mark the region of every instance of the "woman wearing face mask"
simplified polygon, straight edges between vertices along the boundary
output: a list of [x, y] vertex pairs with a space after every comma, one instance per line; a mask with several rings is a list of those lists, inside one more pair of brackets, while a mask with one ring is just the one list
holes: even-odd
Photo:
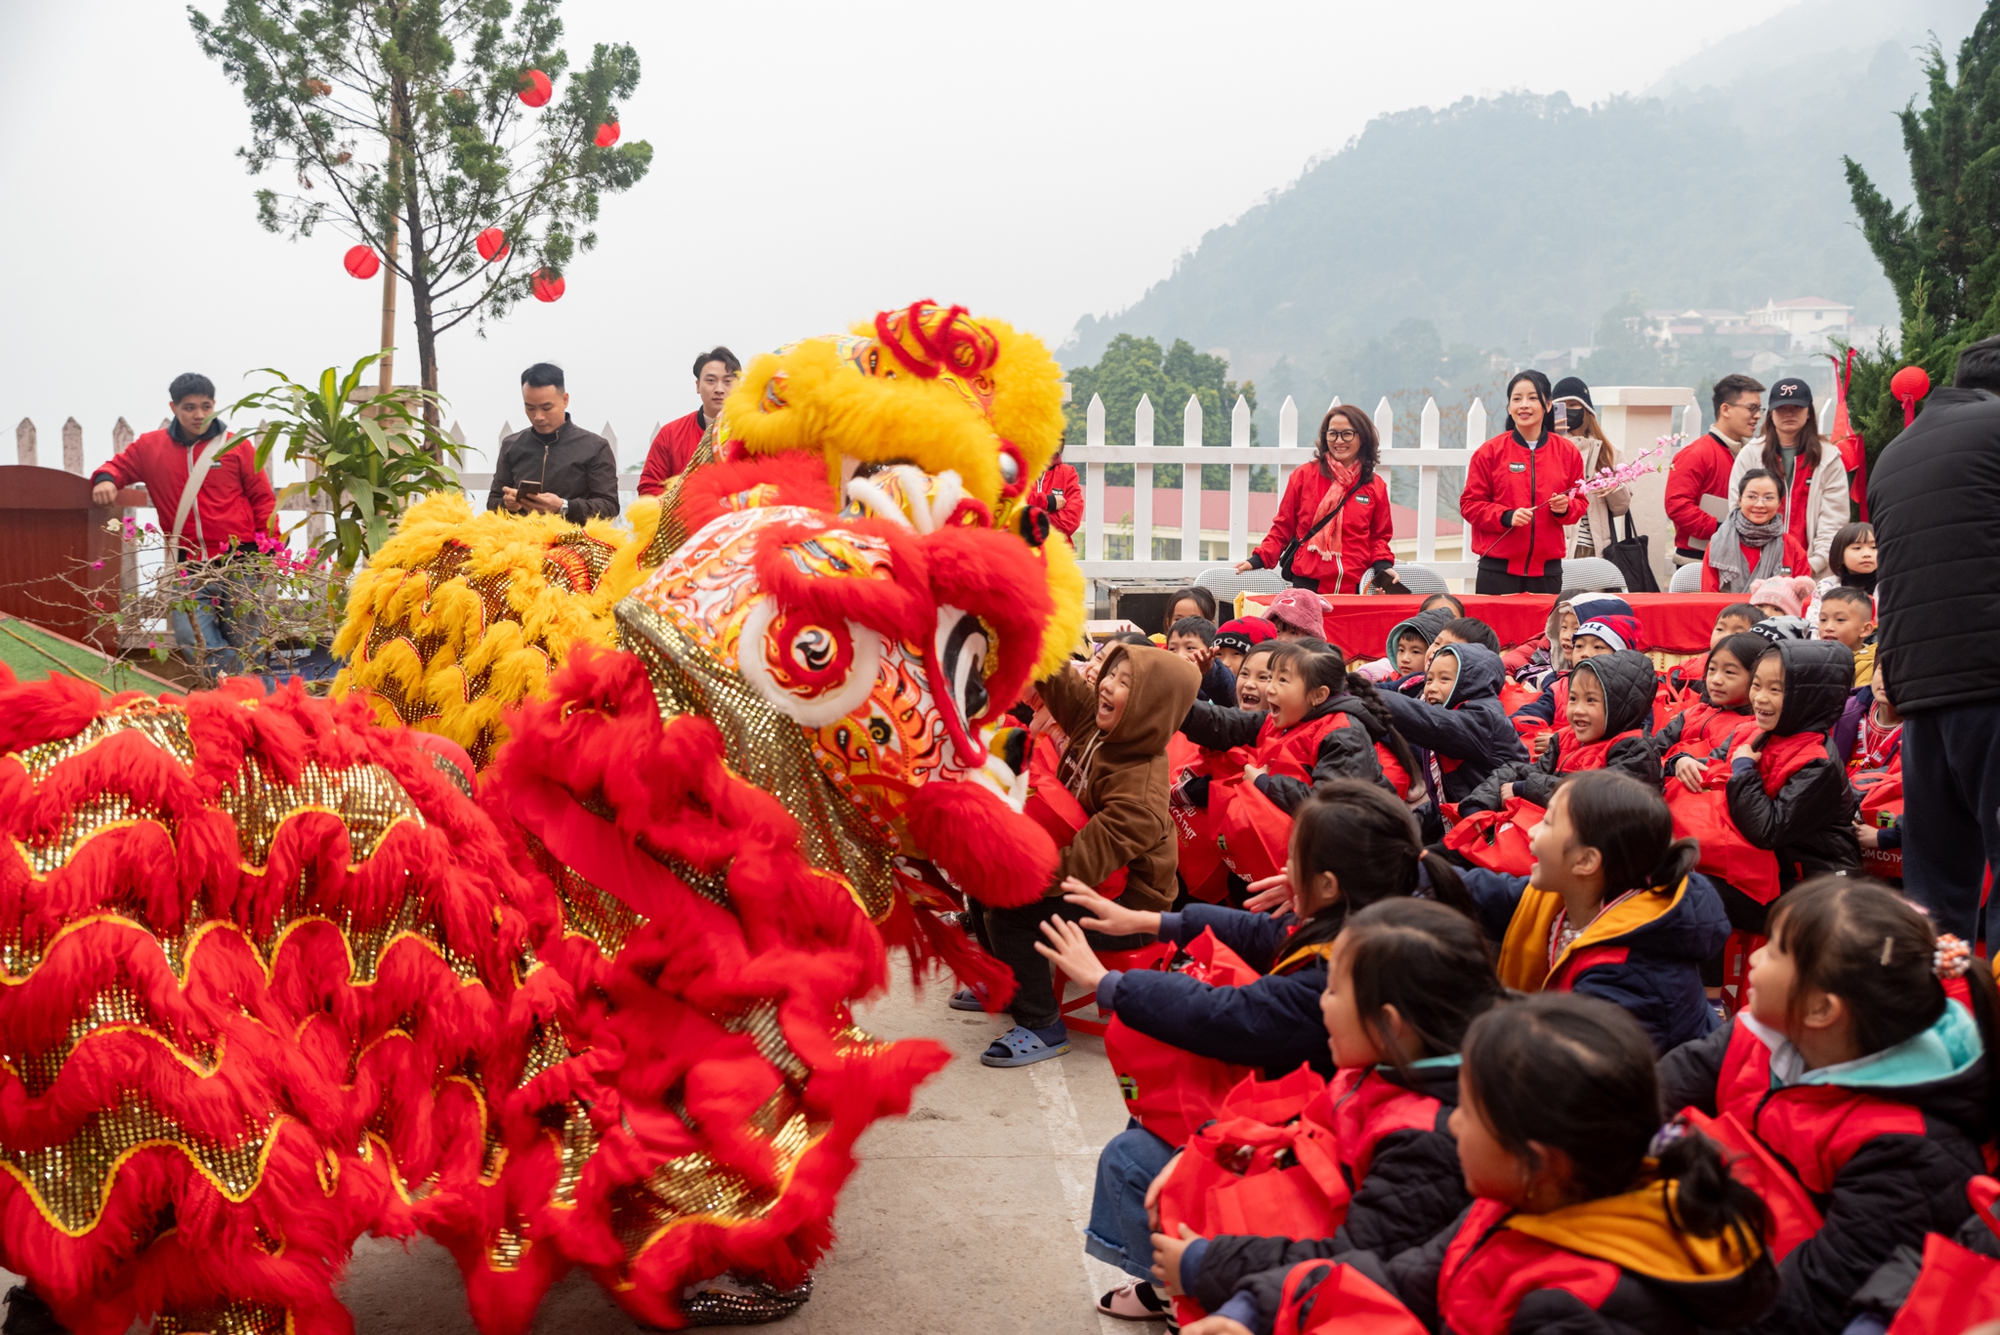
[[1314, 464], [1293, 470], [1266, 538], [1236, 570], [1276, 569], [1294, 585], [1327, 594], [1358, 594], [1364, 577], [1391, 570], [1393, 525], [1386, 479], [1377, 473], [1378, 441], [1372, 421], [1356, 408], [1337, 406], [1328, 411], [1319, 428]]
[[1702, 558], [1702, 591], [1746, 595], [1761, 580], [1772, 577], [1809, 575], [1809, 555], [1799, 540], [1786, 529], [1778, 480], [1767, 469], [1755, 468], [1743, 473], [1736, 485], [1736, 505], [1719, 525]]
[[[1616, 450], [1603, 431], [1594, 410], [1589, 388], [1580, 378], [1572, 376], [1557, 382], [1553, 388], [1554, 430], [1575, 442], [1582, 459], [1583, 474], [1587, 477], [1618, 465]], [[1581, 557], [1599, 555], [1613, 543], [1612, 517], [1628, 515], [1631, 494], [1625, 486], [1589, 496], [1583, 507], [1570, 513], [1577, 521], [1568, 555]]]
[[1516, 374], [1507, 386], [1508, 429], [1479, 446], [1469, 461], [1459, 507], [1478, 557], [1477, 594], [1561, 593], [1565, 526], [1575, 506], [1569, 494], [1584, 476], [1582, 457], [1574, 444], [1550, 429], [1551, 389], [1546, 375], [1529, 369]]
[[1827, 572], [1833, 538], [1848, 522], [1849, 486], [1841, 453], [1822, 442], [1814, 417], [1811, 388], [1801, 379], [1787, 378], [1772, 385], [1765, 431], [1739, 452], [1731, 474], [1731, 491], [1735, 491], [1746, 472], [1762, 468], [1778, 480], [1785, 530], [1809, 554], [1810, 568], [1795, 573], [1817, 577]]

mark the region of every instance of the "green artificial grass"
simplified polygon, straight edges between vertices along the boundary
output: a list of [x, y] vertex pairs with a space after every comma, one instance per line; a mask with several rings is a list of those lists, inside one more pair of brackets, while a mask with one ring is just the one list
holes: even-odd
[[58, 674], [85, 680], [110, 693], [140, 690], [155, 696], [181, 688], [116, 660], [109, 659], [92, 649], [14, 617], [0, 616], [0, 659], [20, 681], [32, 681]]

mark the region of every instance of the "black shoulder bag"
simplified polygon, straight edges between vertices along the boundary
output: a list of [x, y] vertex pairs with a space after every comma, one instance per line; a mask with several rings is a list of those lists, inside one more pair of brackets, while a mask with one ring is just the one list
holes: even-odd
[[1337, 518], [1346, 504], [1364, 484], [1364, 480], [1358, 480], [1343, 495], [1332, 511], [1316, 522], [1303, 535], [1296, 537], [1283, 548], [1278, 556], [1277, 571], [1289, 582], [1297, 582], [1291, 567], [1297, 552], [1305, 542], [1309, 541], [1328, 524]]

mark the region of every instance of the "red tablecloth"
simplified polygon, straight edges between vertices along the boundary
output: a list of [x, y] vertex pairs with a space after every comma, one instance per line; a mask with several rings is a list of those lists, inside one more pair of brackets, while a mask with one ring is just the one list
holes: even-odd
[[[1741, 599], [1725, 594], [1661, 594], [1621, 594], [1632, 607], [1645, 633], [1646, 648], [1675, 653], [1698, 653], [1707, 649], [1714, 621], [1722, 608]], [[1326, 638], [1352, 657], [1381, 656], [1388, 633], [1397, 623], [1415, 615], [1424, 599], [1417, 596], [1379, 596], [1339, 595], [1324, 598], [1330, 607], [1325, 616]], [[1491, 625], [1505, 647], [1542, 635], [1555, 598], [1550, 594], [1462, 595], [1468, 614]], [[1245, 613], [1257, 614], [1272, 595], [1250, 594], [1245, 599]]]

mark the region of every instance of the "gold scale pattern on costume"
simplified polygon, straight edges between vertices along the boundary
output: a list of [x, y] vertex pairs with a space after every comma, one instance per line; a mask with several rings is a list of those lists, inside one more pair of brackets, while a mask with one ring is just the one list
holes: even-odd
[[292, 1335], [293, 1325], [290, 1314], [285, 1309], [251, 1302], [240, 1302], [217, 1308], [186, 1309], [160, 1313], [154, 1327], [154, 1335]]

